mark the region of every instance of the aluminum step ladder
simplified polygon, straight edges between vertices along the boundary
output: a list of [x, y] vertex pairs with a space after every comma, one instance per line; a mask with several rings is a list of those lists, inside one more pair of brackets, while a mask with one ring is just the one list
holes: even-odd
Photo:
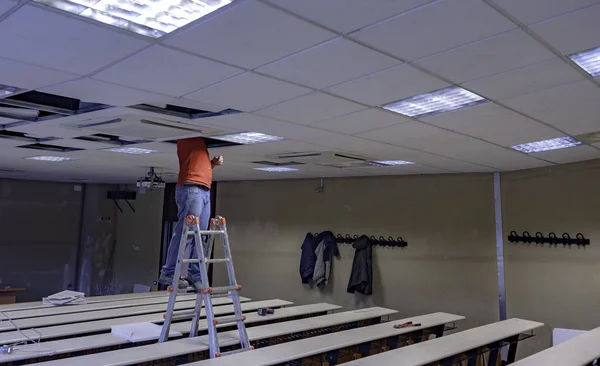
[[[187, 216], [184, 221], [183, 233], [179, 246], [178, 257], [172, 285], [167, 289], [170, 293], [166, 314], [160, 337], [158, 342], [167, 342], [172, 320], [193, 319], [189, 337], [198, 336], [198, 325], [203, 302], [208, 326], [210, 359], [230, 354], [242, 352], [254, 349], [250, 344], [244, 322], [246, 318], [243, 314], [239, 296], [241, 289], [236, 280], [226, 226], [225, 218], [218, 216], [210, 221], [210, 230], [200, 230], [198, 217], [192, 216]], [[196, 298], [196, 302], [193, 311], [174, 313], [176, 298], [181, 287], [181, 266], [185, 263], [199, 263], [202, 286]], [[237, 326], [241, 348], [229, 352], [221, 353], [218, 340], [217, 325], [234, 324], [234, 322]], [[210, 287], [207, 270], [210, 263], [226, 265], [228, 274], [228, 285], [221, 287]], [[234, 316], [222, 317], [218, 318], [213, 315], [212, 298], [227, 297], [231, 299], [234, 310]], [[220, 237], [223, 246], [224, 258], [216, 259], [210, 259], [216, 235]], [[191, 259], [184, 259], [186, 243], [189, 236], [194, 236], [195, 248], [191, 254]], [[203, 242], [202, 235], [208, 238], [207, 243]], [[195, 290], [192, 286], [185, 290]], [[206, 252], [204, 246], [208, 246]]]

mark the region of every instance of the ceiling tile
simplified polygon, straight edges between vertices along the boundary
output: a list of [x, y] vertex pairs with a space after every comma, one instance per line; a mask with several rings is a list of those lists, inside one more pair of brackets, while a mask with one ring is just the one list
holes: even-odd
[[360, 105], [322, 93], [316, 92], [303, 96], [257, 111], [256, 114], [263, 116], [301, 124], [308, 125], [328, 119], [357, 111], [365, 108]]
[[[59, 139], [57, 140], [53, 140], [50, 144], [66, 147], [82, 149], [91, 150], [95, 150], [109, 148], [116, 146], [105, 143], [75, 139]], [[89, 134], [84, 131], [80, 131], [80, 136], [85, 136]]]
[[422, 120], [434, 125], [468, 135], [476, 137], [504, 146], [512, 146], [528, 142], [548, 139], [563, 136], [559, 131], [497, 105], [490, 103], [425, 118]]
[[597, 149], [590, 146], [583, 145], [575, 147], [562, 149], [531, 154], [531, 156], [535, 156], [545, 160], [551, 161], [559, 164], [570, 163], [600, 158], [600, 149]]
[[235, 4], [220, 14], [166, 39], [163, 43], [200, 55], [206, 56], [235, 65], [251, 69], [255, 68], [330, 39], [334, 38], [335, 34], [256, 1], [250, 1]]
[[83, 101], [90, 102], [101, 103], [116, 106], [127, 106], [164, 99], [165, 96], [126, 87], [91, 79], [86, 78], [55, 85], [50, 87], [43, 88], [39, 91], [79, 99]]
[[80, 130], [61, 127], [55, 123], [50, 123], [55, 121], [60, 123], [61, 118], [56, 120], [33, 123], [8, 127], [7, 130], [11, 131], [24, 133], [32, 136], [45, 138], [50, 137], [68, 138], [72, 138], [80, 136], [83, 134]]
[[326, 120], [312, 125], [314, 127], [336, 132], [352, 135], [397, 124], [408, 122], [409, 120], [397, 114], [379, 110], [377, 109], [367, 109], [346, 115]]
[[357, 30], [364, 27], [428, 3], [433, 0], [406, 0], [400, 1], [378, 0], [330, 0], [326, 1], [318, 0], [268, 0], [268, 2], [285, 8], [301, 16], [342, 33], [346, 33]]
[[450, 85], [412, 67], [407, 65], [401, 65], [386, 70], [375, 73], [331, 87], [325, 90], [331, 93], [350, 99], [373, 106], [378, 106], [423, 93], [443, 88]]
[[80, 77], [78, 75], [45, 68], [25, 63], [21, 61], [16, 61], [3, 58], [0, 58], [1, 79], [3, 84], [26, 89], [35, 89], [73, 79]]
[[600, 40], [598, 36], [600, 33], [600, 5], [596, 5], [533, 25], [530, 28], [557, 49], [564, 54], [570, 54], [600, 46]]
[[410, 121], [410, 122], [379, 129], [357, 135], [357, 136], [372, 140], [403, 146], [411, 141], [418, 141], [440, 133], [444, 131], [442, 129], [419, 122]]
[[554, 17], [591, 5], [595, 4], [600, 2], [599, 0], [517, 0], [494, 0], [494, 2], [519, 20], [525, 24], [530, 24]]
[[533, 92], [585, 79], [584, 76], [566, 63], [560, 59], [556, 58], [551, 60], [542, 62], [488, 77], [475, 80], [463, 84], [463, 86], [487, 98], [498, 100], [512, 98]]
[[135, 52], [147, 46], [148, 42], [88, 22], [61, 15], [53, 11], [49, 11], [30, 5], [25, 5], [0, 23], [0, 56], [35, 64], [58, 70], [84, 75], [94, 71]]
[[254, 111], [310, 92], [310, 89], [248, 72], [239, 76], [229, 79], [217, 84], [185, 96], [185, 98], [236, 109], [244, 111]]
[[257, 71], [269, 75], [318, 89], [343, 82], [399, 64], [397, 60], [359, 45], [351, 41], [341, 38], [337, 38], [257, 69]]
[[460, 83], [510, 70], [555, 57], [555, 55], [521, 30], [515, 30], [436, 55], [420, 60], [417, 64], [431, 71], [456, 83]]
[[18, 1], [16, 0], [5, 0], [1, 2], [0, 3], [0, 16], [9, 11], [12, 7], [16, 5]]
[[600, 113], [600, 89], [591, 82], [586, 80], [539, 91], [519, 97], [506, 100], [502, 102], [510, 107], [558, 128], [572, 135], [594, 132], [600, 131], [598, 120]]
[[127, 59], [93, 76], [93, 78], [122, 85], [177, 97], [184, 95], [216, 83], [243, 72], [242, 70], [185, 53], [160, 46], [155, 46], [142, 51]]
[[514, 24], [481, 1], [477, 0], [442, 0], [395, 17], [353, 33], [352, 36], [368, 44], [397, 56], [405, 60], [414, 60], [447, 50], [515, 28]]

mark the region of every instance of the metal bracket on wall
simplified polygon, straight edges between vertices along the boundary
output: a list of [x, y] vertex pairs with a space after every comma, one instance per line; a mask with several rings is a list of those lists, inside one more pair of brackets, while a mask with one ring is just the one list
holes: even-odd
[[112, 199], [115, 204], [121, 213], [123, 213], [123, 210], [118, 203], [117, 200], [124, 200], [127, 204], [133, 213], [135, 213], [136, 212], [134, 208], [129, 201], [130, 200], [135, 200], [136, 198], [136, 192], [134, 191], [111, 191], [107, 192], [107, 199]]

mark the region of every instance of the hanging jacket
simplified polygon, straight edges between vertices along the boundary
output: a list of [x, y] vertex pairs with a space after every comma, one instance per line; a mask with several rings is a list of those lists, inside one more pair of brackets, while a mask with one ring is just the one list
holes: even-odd
[[347, 289], [348, 294], [357, 292], [366, 295], [371, 295], [373, 287], [372, 260], [372, 245], [371, 241], [367, 236], [363, 235], [357, 239], [353, 246], [355, 249], [355, 253], [352, 266], [352, 269]]
[[315, 252], [317, 247], [317, 243], [314, 236], [310, 233], [308, 233], [301, 247], [301, 254], [300, 267], [299, 269], [301, 278], [303, 283], [307, 283], [313, 278], [315, 266], [317, 259]]
[[319, 242], [318, 239], [316, 241], [319, 243], [315, 251], [316, 258], [316, 262], [314, 268], [313, 276], [312, 279], [314, 284], [318, 286], [325, 281], [326, 277], [326, 265], [323, 259], [324, 257], [324, 251], [325, 245], [323, 241]]
[[318, 235], [317, 242], [323, 240], [324, 247], [323, 248], [323, 261], [325, 265], [325, 270], [324, 277], [325, 285], [327, 285], [330, 277], [332, 263], [333, 261], [333, 257], [339, 257], [340, 254], [335, 237], [331, 231], [325, 231]]

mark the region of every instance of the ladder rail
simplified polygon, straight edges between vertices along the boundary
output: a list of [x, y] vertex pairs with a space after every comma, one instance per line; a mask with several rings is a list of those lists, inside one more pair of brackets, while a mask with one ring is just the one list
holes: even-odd
[[[189, 281], [194, 281], [193, 286], [198, 291], [193, 313], [185, 316], [193, 316], [190, 337], [194, 337], [198, 335], [200, 317], [203, 305], [208, 328], [210, 358], [214, 358], [229, 354], [252, 350], [244, 322], [245, 318], [241, 304], [239, 292], [241, 288], [237, 282], [235, 274], [225, 219], [219, 216], [211, 220], [209, 230], [201, 230], [198, 217], [188, 216], [184, 221], [183, 233], [180, 244], [174, 277], [164, 322], [159, 341], [164, 343], [168, 338], [171, 321], [179, 315], [174, 314], [175, 301], [178, 291], [179, 278], [181, 274], [181, 264], [186, 263], [198, 263], [200, 275], [200, 281], [196, 278], [190, 278]], [[238, 330], [241, 349], [221, 354], [218, 338], [217, 323], [236, 323]], [[208, 266], [214, 263], [221, 263], [226, 265], [229, 285], [220, 287], [211, 287], [208, 275]], [[214, 314], [212, 300], [219, 297], [229, 297], [233, 303], [234, 316], [217, 319]], [[223, 245], [224, 258], [211, 259], [217, 235]], [[186, 243], [191, 235], [195, 244], [192, 251], [190, 259], [184, 259]]]

